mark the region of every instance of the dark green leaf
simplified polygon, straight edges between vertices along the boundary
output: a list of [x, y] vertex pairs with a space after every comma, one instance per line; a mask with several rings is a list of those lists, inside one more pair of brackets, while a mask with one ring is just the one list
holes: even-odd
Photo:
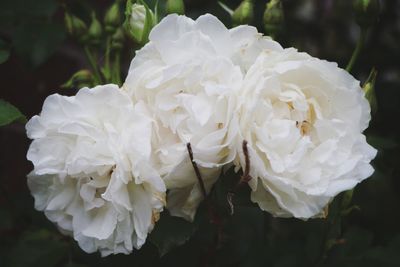
[[374, 147], [380, 150], [383, 149], [393, 149], [397, 147], [398, 146], [398, 142], [397, 144], [396, 141], [391, 138], [387, 138], [374, 135], [368, 135], [367, 138], [368, 143]]
[[44, 62], [56, 49], [63, 41], [65, 37], [64, 29], [61, 25], [44, 22], [26, 22], [25, 24], [21, 24], [15, 31], [13, 35], [13, 43], [15, 50], [19, 57], [32, 66], [37, 66]]
[[16, 245], [10, 252], [7, 266], [14, 267], [53, 267], [60, 266], [59, 264], [68, 254], [67, 244], [59, 239], [58, 235], [45, 229], [34, 231], [26, 232]]
[[240, 261], [240, 259], [246, 258], [253, 250], [259, 247], [263, 244], [265, 237], [264, 226], [265, 222], [264, 217], [264, 212], [258, 207], [252, 207], [236, 206], [234, 214], [228, 218], [223, 228], [224, 239], [222, 245], [223, 246], [220, 252], [219, 259], [221, 265], [228, 263], [233, 264]]
[[174, 248], [178, 246], [182, 245], [187, 242], [196, 230], [197, 226], [195, 223], [191, 223], [186, 221], [181, 218], [169, 215], [168, 211], [164, 211], [161, 215], [160, 219], [157, 223], [154, 230], [149, 237], [150, 242], [157, 246], [160, 256], [164, 255]]
[[11, 123], [15, 121], [19, 121], [25, 123], [26, 119], [24, 115], [14, 106], [7, 102], [1, 99], [0, 100], [0, 126], [3, 126]]
[[39, 0], [41, 1], [33, 0], [0, 0], [0, 31], [12, 33], [17, 25], [20, 25], [20, 23], [28, 23], [40, 20], [43, 21], [47, 21], [56, 11], [59, 5], [56, 0]]

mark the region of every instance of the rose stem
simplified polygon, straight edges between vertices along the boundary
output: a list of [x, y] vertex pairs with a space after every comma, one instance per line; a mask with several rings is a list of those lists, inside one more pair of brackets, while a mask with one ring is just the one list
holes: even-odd
[[245, 166], [243, 174], [240, 178], [240, 179], [233, 189], [228, 193], [227, 198], [228, 203], [230, 207], [231, 213], [232, 216], [234, 212], [234, 206], [232, 200], [236, 192], [242, 184], [250, 182], [251, 176], [249, 175], [250, 171], [250, 157], [248, 151], [247, 142], [245, 139], [242, 144], [242, 148], [245, 159]]
[[187, 143], [187, 148], [192, 165], [199, 183], [202, 193], [203, 197], [206, 198], [207, 193], [205, 188], [204, 183], [202, 178], [198, 167], [196, 162], [194, 160], [192, 148], [190, 143]]
[[[192, 148], [190, 143], [187, 143], [187, 148], [190, 159], [197, 178], [199, 182], [200, 187], [207, 206], [210, 218], [210, 223], [216, 226], [217, 230], [217, 232], [215, 240], [216, 244], [214, 248], [210, 248], [209, 257], [211, 257], [215, 254], [216, 248], [218, 248], [220, 245], [222, 241], [223, 235], [223, 227], [222, 220], [216, 210], [212, 205], [211, 200], [206, 198], [207, 194], [201, 174], [198, 168], [197, 164], [194, 160]], [[207, 266], [207, 263], [204, 265]]]
[[247, 183], [251, 178], [249, 174], [250, 172], [250, 159], [248, 151], [247, 142], [245, 139], [242, 144], [242, 147], [245, 159], [245, 167], [244, 174], [242, 175], [238, 185], [243, 183]]
[[97, 66], [98, 63], [97, 62], [95, 58], [91, 52], [88, 46], [85, 46], [84, 49], [84, 51], [91, 67], [94, 73], [94, 77], [95, 79], [96, 85], [102, 83], [102, 80], [101, 75]]
[[346, 65], [346, 70], [349, 72], [351, 72], [353, 68], [355, 63], [357, 60], [364, 45], [366, 39], [367, 31], [366, 29], [362, 28], [360, 34], [359, 38], [357, 42], [356, 47], [354, 50], [350, 60], [347, 66]]

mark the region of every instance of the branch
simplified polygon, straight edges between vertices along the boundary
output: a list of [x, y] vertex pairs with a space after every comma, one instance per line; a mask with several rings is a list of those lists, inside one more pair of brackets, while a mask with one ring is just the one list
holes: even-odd
[[238, 189], [244, 184], [249, 182], [251, 180], [250, 171], [250, 166], [251, 168], [250, 162], [250, 158], [247, 145], [248, 144], [246, 140], [244, 140], [242, 144], [243, 153], [245, 158], [245, 167], [243, 173], [238, 182], [235, 186], [227, 195], [227, 200], [230, 208], [231, 214], [232, 216], [234, 212], [233, 198]]
[[187, 148], [192, 165], [194, 170], [202, 192], [204, 198], [206, 198], [207, 194], [202, 177], [196, 162], [194, 160], [192, 148], [190, 143], [187, 143]]
[[251, 177], [249, 174], [250, 172], [250, 167], [251, 167], [250, 163], [250, 159], [248, 151], [247, 142], [245, 139], [242, 144], [242, 147], [245, 159], [245, 169], [243, 174], [240, 179], [239, 184], [246, 183], [250, 181]]

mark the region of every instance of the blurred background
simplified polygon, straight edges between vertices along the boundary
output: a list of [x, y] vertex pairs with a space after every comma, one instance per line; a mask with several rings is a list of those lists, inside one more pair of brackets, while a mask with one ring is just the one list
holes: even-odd
[[[88, 255], [81, 251], [72, 239], [61, 235], [43, 214], [34, 210], [33, 202], [26, 185], [26, 175], [33, 167], [26, 159], [26, 152], [30, 143], [26, 136], [23, 124], [15, 123], [0, 128], [0, 262], [0, 266], [68, 266], [72, 267], [97, 266], [322, 266], [400, 266], [400, 65], [400, 0], [381, 0], [381, 12], [378, 22], [370, 29], [365, 46], [351, 73], [363, 83], [374, 66], [378, 72], [375, 88], [378, 108], [367, 131], [368, 141], [380, 151], [373, 163], [376, 170], [374, 175], [356, 187], [352, 203], [358, 207], [344, 217], [303, 221], [291, 219], [275, 219], [251, 206], [241, 207], [227, 226], [225, 243], [211, 252], [207, 249], [212, 242], [213, 230], [199, 223], [193, 228], [180, 221], [174, 221], [172, 226], [166, 230], [178, 244], [185, 244], [178, 247], [168, 244], [157, 244], [159, 230], [155, 229], [155, 233], [141, 250], [127, 256], [111, 256], [103, 259], [97, 254]], [[67, 1], [45, 0], [0, 0], [0, 55], [4, 62], [0, 66], [1, 98], [16, 106], [29, 118], [40, 112], [44, 99], [51, 93], [71, 95], [76, 93], [77, 88], [60, 88], [74, 72], [88, 67], [82, 47], [67, 35], [64, 25], [64, 6], [89, 23], [91, 10], [95, 10], [101, 19], [105, 11], [113, 2], [109, 0], [73, 0]], [[352, 0], [283, 0], [284, 23], [283, 30], [276, 38], [285, 47], [293, 46], [316, 57], [337, 62], [341, 67], [345, 67], [355, 47], [360, 30], [355, 21]], [[215, 0], [185, 0], [186, 15], [195, 18], [204, 13], [212, 13], [222, 20], [227, 26], [231, 28], [231, 16], [221, 8]], [[263, 32], [262, 18], [267, 0], [256, 0], [253, 25]], [[122, 59], [122, 78], [126, 73], [135, 46], [126, 43]], [[241, 2], [236, 0], [225, 0], [225, 4], [234, 10]], [[157, 251], [161, 248], [171, 251], [161, 257]], [[183, 229], [190, 234], [183, 236], [179, 231]]]

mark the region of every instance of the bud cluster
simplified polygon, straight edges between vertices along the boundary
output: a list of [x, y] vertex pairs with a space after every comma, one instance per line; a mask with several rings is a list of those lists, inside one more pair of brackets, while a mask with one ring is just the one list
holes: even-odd
[[[283, 27], [284, 21], [284, 15], [281, 0], [271, 0], [267, 2], [263, 16], [263, 25], [266, 33], [272, 37], [274, 37], [281, 32]], [[255, 0], [243, 0], [240, 4], [235, 10], [231, 10], [228, 6], [220, 2], [219, 3], [222, 8], [230, 14], [232, 21], [233, 26], [236, 26], [246, 24], [251, 24], [254, 19], [254, 11], [255, 7], [254, 4]]]

